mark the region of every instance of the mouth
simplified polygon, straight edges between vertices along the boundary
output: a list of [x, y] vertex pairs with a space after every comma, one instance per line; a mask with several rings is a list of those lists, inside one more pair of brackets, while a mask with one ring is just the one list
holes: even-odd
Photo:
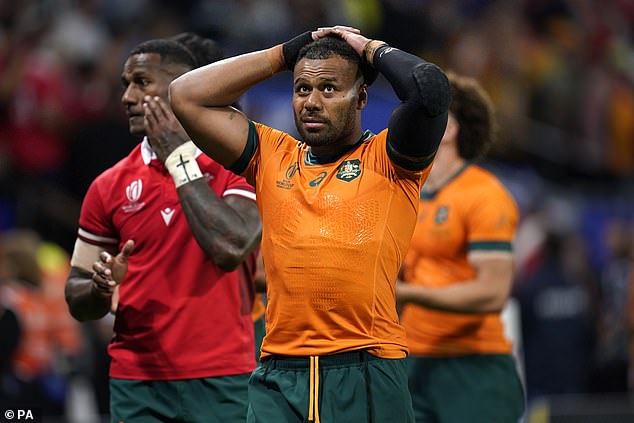
[[318, 129], [322, 128], [326, 125], [326, 121], [322, 119], [314, 117], [303, 117], [301, 120], [304, 126], [308, 129]]
[[128, 110], [126, 113], [128, 117], [128, 119], [141, 118], [145, 117], [143, 112], [136, 112]]

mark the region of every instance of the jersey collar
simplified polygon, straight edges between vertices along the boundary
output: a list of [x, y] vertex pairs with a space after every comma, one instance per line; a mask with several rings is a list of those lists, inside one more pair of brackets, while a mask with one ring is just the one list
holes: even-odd
[[448, 177], [442, 184], [432, 191], [426, 190], [424, 185], [420, 192], [420, 200], [430, 200], [434, 199], [437, 194], [445, 187], [451, 182], [456, 179], [460, 175], [461, 175], [466, 168], [473, 163], [469, 161], [465, 161], [465, 162], [460, 168], [456, 170], [456, 172]]
[[322, 156], [318, 157], [313, 154], [310, 149], [307, 149], [304, 161], [306, 165], [321, 165], [333, 163], [338, 160], [361, 143], [365, 141], [374, 135], [370, 130], [366, 130], [355, 144], [351, 145], [350, 148], [337, 155], [329, 156]]
[[[148, 139], [146, 135], [142, 140], [141, 147], [141, 152], [143, 161], [145, 165], [150, 165], [151, 161], [158, 158], [155, 152], [153, 151]], [[196, 159], [203, 152], [197, 148], [195, 155]]]

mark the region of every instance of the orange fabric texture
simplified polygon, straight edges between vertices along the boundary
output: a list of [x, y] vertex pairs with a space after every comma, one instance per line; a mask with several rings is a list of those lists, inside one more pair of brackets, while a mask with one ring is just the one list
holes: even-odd
[[308, 159], [308, 147], [287, 134], [256, 123], [259, 146], [245, 173], [246, 179], [256, 187], [257, 200], [263, 223], [262, 250], [267, 276], [266, 336], [262, 346], [262, 357], [273, 354], [296, 356], [323, 355], [363, 349], [384, 358], [401, 358], [407, 355], [406, 336], [395, 311], [394, 282], [409, 244], [415, 224], [420, 188], [429, 171], [407, 171], [392, 164], [386, 153], [386, 131], [367, 137], [333, 163], [317, 164]]
[[56, 356], [60, 354], [71, 356], [78, 355], [82, 347], [80, 325], [69, 315], [64, 298], [64, 288], [69, 269], [69, 257], [59, 246], [42, 242], [36, 253], [38, 264], [42, 271], [41, 286], [37, 288], [17, 281], [6, 282], [0, 289], [0, 298], [17, 311], [22, 331], [22, 338], [13, 361], [14, 370], [21, 379], [28, 380], [36, 377], [40, 374], [54, 370]]
[[[511, 245], [518, 221], [518, 209], [512, 197], [494, 176], [480, 167], [469, 165], [437, 192], [430, 195], [422, 194], [418, 218], [410, 249], [406, 257], [404, 279], [410, 283], [428, 286], [445, 286], [471, 280], [477, 275], [468, 260], [468, 253], [495, 254], [511, 254]], [[408, 303], [403, 309], [402, 322], [406, 329], [411, 355], [446, 356], [456, 356], [481, 353], [511, 353], [511, 346], [504, 336], [502, 323], [498, 313], [482, 314], [462, 314], [430, 309]]]
[[260, 294], [255, 294], [253, 305], [253, 308], [251, 313], [252, 319], [254, 322], [258, 320], [264, 315], [265, 311], [265, 306], [262, 299], [262, 295]]

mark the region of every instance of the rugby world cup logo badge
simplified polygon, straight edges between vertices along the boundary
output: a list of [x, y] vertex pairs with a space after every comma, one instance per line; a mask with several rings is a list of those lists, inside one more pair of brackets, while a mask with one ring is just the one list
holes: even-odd
[[142, 179], [137, 179], [129, 184], [126, 188], [125, 193], [128, 203], [122, 206], [122, 210], [126, 213], [130, 213], [138, 210], [142, 208], [145, 204], [144, 202], [139, 202], [142, 193], [143, 187], [143, 183]]

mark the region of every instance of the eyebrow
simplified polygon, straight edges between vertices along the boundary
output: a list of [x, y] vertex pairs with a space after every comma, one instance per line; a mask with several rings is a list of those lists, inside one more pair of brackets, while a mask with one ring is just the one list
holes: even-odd
[[128, 74], [126, 73], [125, 72], [121, 74], [121, 79], [124, 80], [126, 75], [130, 75], [130, 79], [132, 79], [140, 77], [147, 77], [148, 72], [147, 72], [144, 70], [136, 70], [133, 72]]
[[[336, 82], [339, 80], [335, 77], [319, 77], [319, 81], [322, 82]], [[309, 79], [304, 77], [299, 76], [294, 82], [294, 84], [296, 84], [304, 80], [305, 80]]]

